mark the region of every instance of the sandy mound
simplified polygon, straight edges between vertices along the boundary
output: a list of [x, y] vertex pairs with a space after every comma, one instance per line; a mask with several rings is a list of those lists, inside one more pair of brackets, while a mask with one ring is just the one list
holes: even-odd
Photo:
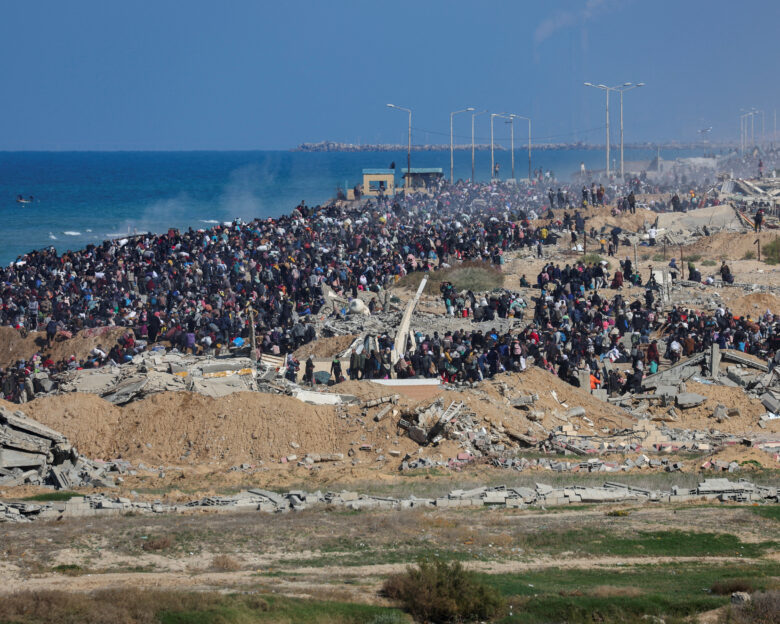
[[[708, 237], [702, 237], [693, 244], [684, 247], [685, 256], [698, 255], [705, 259], [717, 260], [742, 260], [749, 251], [757, 255], [756, 239], [760, 239], [762, 247], [771, 242], [778, 236], [776, 232], [763, 232], [759, 234], [752, 232], [741, 233], [729, 232], [720, 232]], [[698, 268], [700, 262], [695, 262]], [[719, 267], [713, 267], [714, 271]]]
[[741, 446], [729, 446], [709, 457], [709, 459], [729, 462], [736, 461], [741, 464], [743, 462], [757, 462], [761, 467], [773, 468], [777, 468], [777, 463], [772, 456], [768, 453], [755, 448], [751, 448], [739, 445]]
[[107, 350], [111, 348], [122, 334], [126, 332], [127, 328], [109, 327], [86, 329], [79, 332], [70, 339], [54, 342], [50, 348], [46, 348], [46, 332], [30, 332], [26, 338], [22, 338], [18, 330], [3, 325], [0, 329], [0, 367], [6, 367], [21, 359], [27, 360], [37, 353], [48, 354], [54, 362], [74, 356], [80, 360], [87, 357], [96, 346], [101, 345]]
[[122, 415], [121, 410], [96, 395], [88, 394], [65, 394], [41, 397], [22, 405], [14, 405], [14, 409], [18, 409], [68, 437], [82, 455], [94, 459], [109, 459], [114, 456], [110, 451], [120, 426]]
[[733, 314], [740, 316], [749, 316], [754, 319], [762, 315], [768, 310], [774, 314], [780, 313], [780, 298], [774, 295], [767, 293], [753, 293], [729, 301], [729, 307]]
[[[759, 400], [747, 396], [741, 388], [737, 388], [704, 384], [689, 381], [685, 383], [687, 391], [703, 395], [708, 398], [702, 405], [684, 410], [677, 410], [679, 417], [678, 421], [668, 423], [670, 427], [678, 428], [704, 430], [715, 429], [726, 433], [737, 434], [744, 434], [757, 430], [759, 417], [767, 412]], [[713, 411], [719, 403], [729, 408], [738, 408], [741, 415], [732, 417], [722, 423], [718, 422], [712, 418]], [[767, 425], [766, 432], [780, 431], [780, 421], [769, 421]], [[659, 406], [650, 407], [651, 413], [660, 415], [666, 413], [669, 409]]]
[[[244, 392], [217, 399], [189, 392], [167, 392], [118, 408], [93, 395], [75, 394], [43, 398], [21, 406], [28, 415], [62, 432], [87, 456], [105, 459], [121, 457], [135, 462], [143, 461], [149, 464], [236, 463], [276, 460], [282, 455], [296, 454], [300, 457], [307, 453], [345, 453], [361, 444], [407, 451], [416, 450], [417, 445], [403, 437], [398, 445], [388, 446], [396, 437], [396, 423], [386, 420], [378, 424], [371, 422], [364, 427], [340, 417], [333, 406], [314, 406], [286, 396]], [[292, 448], [291, 441], [299, 444], [299, 449]], [[357, 416], [360, 410], [356, 407], [351, 410]]]
[[356, 335], [343, 335], [337, 336], [320, 338], [314, 341], [304, 345], [294, 352], [294, 355], [301, 363], [310, 356], [316, 358], [329, 358], [341, 353], [348, 348], [357, 337]]

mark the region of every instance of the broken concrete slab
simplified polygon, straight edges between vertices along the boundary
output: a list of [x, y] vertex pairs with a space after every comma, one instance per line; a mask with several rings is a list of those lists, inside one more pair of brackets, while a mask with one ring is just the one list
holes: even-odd
[[675, 401], [678, 408], [685, 409], [700, 405], [706, 401], [707, 397], [696, 393], [691, 393], [685, 392], [685, 393], [676, 394]]

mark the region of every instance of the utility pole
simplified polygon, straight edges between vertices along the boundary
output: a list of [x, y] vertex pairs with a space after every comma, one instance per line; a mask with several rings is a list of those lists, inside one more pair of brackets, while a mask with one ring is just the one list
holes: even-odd
[[411, 184], [410, 165], [411, 144], [412, 130], [412, 110], [409, 108], [400, 107], [393, 104], [387, 104], [387, 107], [403, 111], [408, 113], [408, 141], [407, 164], [407, 182]]
[[455, 115], [465, 112], [470, 112], [474, 110], [473, 106], [468, 108], [456, 111], [450, 113], [450, 183], [453, 184], [454, 182], [454, 144], [453, 123], [453, 119]]
[[473, 184], [475, 177], [475, 117], [482, 114], [487, 113], [487, 109], [476, 113], [472, 113], [471, 118], [471, 180]]
[[606, 95], [606, 177], [608, 181], [610, 172], [610, 140], [609, 117], [609, 88], [605, 89]]

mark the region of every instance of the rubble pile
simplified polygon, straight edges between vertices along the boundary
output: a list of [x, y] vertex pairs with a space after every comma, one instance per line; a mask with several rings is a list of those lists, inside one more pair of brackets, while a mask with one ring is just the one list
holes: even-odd
[[40, 503], [20, 502], [0, 503], [0, 522], [26, 522], [64, 517], [110, 516], [131, 513], [139, 514], [256, 511], [271, 513], [299, 511], [318, 505], [341, 507], [352, 510], [477, 507], [520, 508], [535, 506], [592, 503], [656, 503], [710, 501], [751, 503], [775, 503], [779, 501], [777, 488], [758, 485], [742, 479], [736, 482], [725, 479], [707, 479], [691, 490], [675, 486], [668, 490], [652, 490], [614, 482], [605, 482], [602, 487], [580, 486], [553, 487], [539, 482], [533, 487], [478, 487], [467, 490], [453, 490], [446, 496], [435, 498], [419, 498], [412, 495], [403, 499], [360, 494], [353, 491], [323, 493], [319, 491], [312, 493], [296, 490], [281, 494], [261, 489], [249, 489], [227, 497], [213, 496], [177, 505], [155, 502], [134, 501], [124, 497], [111, 497], [101, 494], [74, 497], [65, 502]]
[[27, 484], [38, 485], [51, 485], [58, 489], [68, 489], [81, 486], [114, 487], [114, 480], [108, 473], [113, 470], [119, 471], [118, 465], [111, 463], [97, 463], [81, 457], [65, 436], [28, 417], [21, 411], [12, 412], [0, 406], [0, 486], [11, 487]]
[[166, 353], [159, 351], [148, 351], [135, 356], [130, 363], [120, 366], [108, 366], [104, 368], [68, 371], [54, 377], [58, 384], [58, 393], [75, 392], [97, 394], [114, 405], [123, 405], [137, 399], [161, 392], [186, 390], [217, 398], [236, 392], [258, 389], [254, 380], [257, 374], [255, 364], [248, 358], [217, 358], [188, 355], [173, 351]]

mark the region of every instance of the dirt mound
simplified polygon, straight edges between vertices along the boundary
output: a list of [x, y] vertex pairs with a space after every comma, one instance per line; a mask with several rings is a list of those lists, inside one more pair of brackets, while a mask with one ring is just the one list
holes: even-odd
[[23, 338], [19, 331], [7, 326], [1, 326], [0, 331], [0, 367], [6, 367], [13, 364], [20, 359], [27, 360], [37, 353], [49, 355], [54, 362], [74, 356], [79, 360], [86, 358], [95, 347], [102, 345], [106, 351], [113, 346], [122, 334], [126, 332], [128, 328], [111, 327], [91, 328], [80, 331], [69, 339], [58, 339], [53, 342], [51, 347], [46, 347], [46, 332], [30, 332], [27, 337]]
[[708, 459], [730, 462], [735, 461], [741, 464], [744, 462], [755, 462], [761, 466], [767, 468], [776, 468], [778, 464], [772, 456], [768, 453], [755, 448], [750, 448], [743, 446], [728, 446], [723, 449]]
[[[563, 417], [570, 408], [583, 407], [586, 411], [586, 417], [594, 423], [595, 428], [620, 428], [633, 426], [633, 419], [623, 410], [596, 398], [587, 391], [573, 386], [544, 370], [534, 366], [523, 373], [506, 373], [479, 384], [478, 389], [483, 391], [496, 400], [504, 400], [501, 384], [505, 383], [509, 391], [508, 397], [513, 398], [520, 395], [538, 394], [538, 399], [532, 408], [544, 412], [543, 425], [548, 429], [552, 429], [564, 423]], [[588, 424], [579, 418], [575, 418], [576, 424]], [[523, 412], [512, 407], [511, 409], [522, 414]]]
[[115, 455], [111, 452], [122, 418], [122, 413], [120, 409], [96, 395], [90, 394], [65, 394], [41, 397], [22, 405], [14, 405], [14, 409], [19, 409], [29, 416], [62, 433], [74, 444], [80, 453], [92, 459], [110, 459]]
[[748, 316], [754, 319], [762, 315], [768, 310], [774, 314], [780, 313], [780, 298], [774, 295], [766, 293], [753, 293], [734, 299], [729, 302], [729, 307], [733, 314], [740, 316]]
[[339, 336], [327, 337], [318, 339], [302, 346], [294, 352], [294, 356], [301, 362], [305, 360], [310, 356], [317, 358], [329, 358], [341, 353], [348, 348], [357, 337], [356, 335], [341, 335]]
[[[388, 420], [363, 428], [341, 417], [333, 406], [314, 406], [286, 396], [244, 392], [217, 399], [189, 392], [166, 392], [117, 408], [93, 395], [76, 394], [42, 398], [22, 406], [28, 415], [66, 435], [82, 453], [93, 458], [124, 458], [134, 462], [143, 461], [148, 464], [225, 464], [277, 460], [281, 455], [296, 454], [301, 457], [307, 453], [345, 453], [362, 444], [372, 444], [372, 450], [378, 447], [414, 450], [418, 447], [408, 438], [401, 438], [398, 445], [388, 446], [396, 437], [396, 424]], [[357, 416], [360, 408], [352, 408]]]
[[[757, 430], [759, 418], [767, 411], [759, 400], [747, 396], [742, 388], [738, 388], [704, 384], [689, 381], [685, 383], [687, 391], [707, 396], [707, 400], [700, 406], [683, 410], [677, 410], [680, 420], [669, 423], [670, 427], [689, 429], [703, 430], [716, 429], [725, 433], [738, 434], [745, 434]], [[721, 423], [712, 418], [713, 411], [719, 403], [729, 408], [737, 408], [741, 411], [739, 416], [733, 416]], [[780, 431], [780, 421], [768, 421], [766, 432]], [[667, 414], [668, 409], [660, 406], [651, 406], [650, 412], [657, 415]]]
[[[775, 240], [777, 234], [773, 232], [763, 232], [759, 234], [752, 232], [741, 233], [731, 232], [719, 232], [708, 237], [702, 237], [694, 243], [683, 248], [685, 256], [698, 255], [705, 259], [709, 259], [718, 261], [725, 260], [731, 261], [744, 259], [747, 254], [757, 255], [757, 247], [755, 242], [758, 238], [763, 246]], [[694, 263], [699, 267], [699, 261]]]

